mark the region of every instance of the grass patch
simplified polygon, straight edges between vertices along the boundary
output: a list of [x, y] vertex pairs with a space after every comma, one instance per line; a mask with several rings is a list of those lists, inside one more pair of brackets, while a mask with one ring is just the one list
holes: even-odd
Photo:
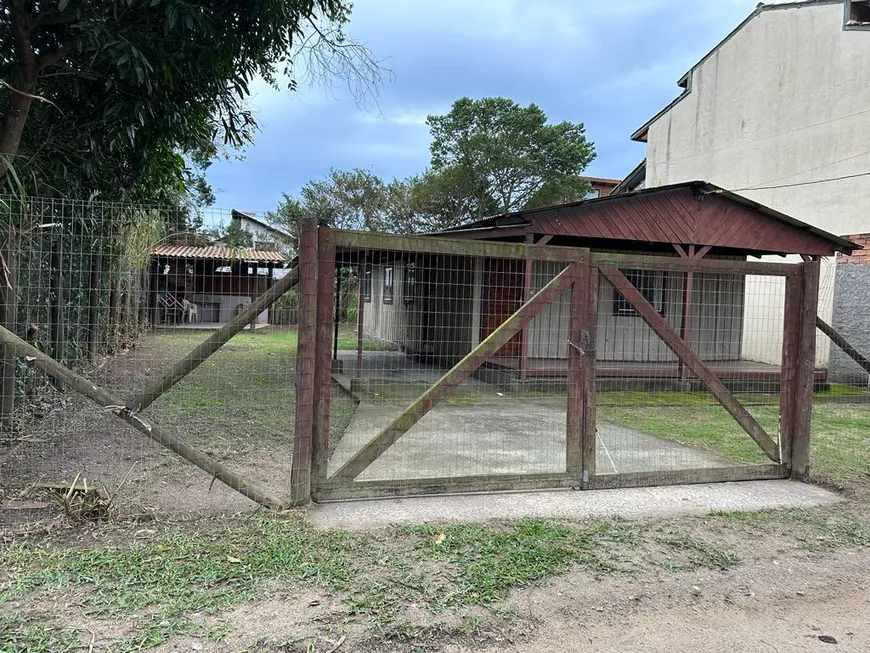
[[5, 653], [41, 653], [48, 651], [55, 653], [63, 653], [81, 650], [81, 643], [76, 633], [71, 631], [48, 627], [43, 623], [38, 623], [33, 619], [16, 616], [0, 617], [0, 649]]

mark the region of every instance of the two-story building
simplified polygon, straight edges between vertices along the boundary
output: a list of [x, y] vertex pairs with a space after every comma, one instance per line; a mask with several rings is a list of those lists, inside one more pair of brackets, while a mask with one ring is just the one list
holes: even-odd
[[[870, 231], [870, 17], [870, 0], [804, 0], [774, 4], [761, 4], [679, 80], [680, 95], [636, 131], [631, 138], [647, 144], [646, 160], [616, 188], [616, 193], [703, 179], [827, 231], [859, 240]], [[870, 351], [870, 311], [866, 323], [832, 313], [835, 304], [835, 261], [824, 261], [819, 315], [848, 331], [848, 336]], [[836, 296], [848, 298], [856, 311], [855, 296], [870, 307], [870, 265], [864, 274], [842, 274]], [[778, 341], [746, 340], [743, 353], [762, 362], [778, 353]], [[820, 338], [817, 359], [818, 365], [828, 366], [828, 341]], [[832, 374], [843, 359], [832, 353]], [[752, 318], [753, 307], [747, 302], [747, 320]], [[864, 265], [853, 261], [839, 265]]]

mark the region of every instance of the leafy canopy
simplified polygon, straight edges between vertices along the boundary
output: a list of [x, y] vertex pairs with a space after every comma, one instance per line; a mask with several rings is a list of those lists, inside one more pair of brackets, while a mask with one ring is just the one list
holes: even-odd
[[195, 183], [191, 163], [205, 164], [224, 147], [237, 148], [252, 140], [257, 123], [245, 103], [255, 78], [294, 90], [299, 82], [345, 79], [361, 101], [378, 86], [380, 71], [368, 50], [344, 37], [351, 5], [345, 0], [8, 0], [0, 14], [0, 112], [4, 117], [0, 131], [0, 177], [13, 177], [32, 192], [81, 195], [93, 189], [105, 196], [160, 200]]

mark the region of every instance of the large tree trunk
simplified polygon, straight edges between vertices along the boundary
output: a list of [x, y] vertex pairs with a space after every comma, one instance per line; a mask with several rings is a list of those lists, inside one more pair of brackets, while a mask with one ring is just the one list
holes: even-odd
[[13, 0], [9, 5], [8, 10], [11, 21], [11, 31], [18, 60], [17, 75], [11, 76], [11, 82], [17, 86], [7, 88], [11, 95], [8, 113], [5, 117], [0, 135], [0, 172], [0, 179], [6, 174], [8, 165], [13, 161], [18, 152], [21, 139], [36, 88], [38, 69], [37, 59], [30, 42], [30, 27], [28, 23], [26, 3], [22, 0]]
[[17, 154], [31, 104], [34, 100], [15, 91], [11, 91], [11, 97], [9, 111], [4, 120], [2, 132], [0, 132], [0, 152], [3, 156], [0, 160], [0, 178], [6, 175], [7, 169], [7, 164], [12, 162]]

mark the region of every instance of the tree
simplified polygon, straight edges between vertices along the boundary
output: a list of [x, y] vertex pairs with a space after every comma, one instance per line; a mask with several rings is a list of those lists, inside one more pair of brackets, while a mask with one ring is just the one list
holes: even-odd
[[430, 169], [424, 172], [422, 176], [415, 179], [411, 188], [411, 206], [419, 229], [425, 231], [438, 231], [457, 226], [472, 219], [497, 213], [499, 208], [488, 192], [485, 183], [479, 178], [468, 174], [457, 165], [437, 171]]
[[350, 5], [346, 0], [124, 0], [8, 0], [0, 14], [0, 111], [4, 116], [0, 130], [0, 178], [59, 194], [81, 193], [85, 189], [97, 189], [104, 197], [154, 200], [184, 190], [191, 181], [190, 155], [211, 159], [221, 146], [238, 147], [251, 140], [258, 126], [245, 104], [251, 81], [260, 77], [277, 88], [283, 75], [289, 89], [296, 89], [298, 71], [306, 82], [345, 79], [361, 101], [379, 84], [380, 70], [367, 49], [345, 38], [343, 29], [349, 19]]
[[586, 140], [584, 125], [567, 122], [548, 124], [545, 113], [535, 104], [524, 107], [507, 98], [484, 98], [476, 101], [466, 97], [455, 101], [450, 112], [443, 116], [429, 115], [427, 120], [433, 139], [430, 146], [432, 171], [449, 175], [470, 191], [467, 209], [472, 212], [468, 217], [483, 218], [494, 205], [496, 212], [509, 212], [547, 204], [554, 197], [561, 199], [578, 199], [588, 193], [589, 185], [579, 175], [594, 158], [594, 146]]

